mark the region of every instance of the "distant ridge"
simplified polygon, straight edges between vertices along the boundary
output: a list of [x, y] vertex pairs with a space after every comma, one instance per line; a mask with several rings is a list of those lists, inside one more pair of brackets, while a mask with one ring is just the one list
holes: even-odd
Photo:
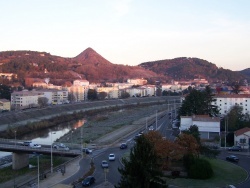
[[18, 75], [18, 80], [14, 83], [7, 81], [3, 81], [10, 85], [31, 86], [35, 82], [39, 80], [44, 80], [44, 78], [50, 78], [50, 83], [57, 85], [71, 85], [75, 79], [85, 79], [92, 83], [125, 82], [129, 79], [138, 78], [142, 78], [147, 79], [149, 84], [155, 84], [155, 81], [161, 81], [161, 83], [169, 83], [173, 80], [179, 81], [182, 80], [192, 80], [196, 78], [204, 78], [211, 82], [212, 81], [221, 81], [223, 82], [232, 80], [237, 81], [247, 79], [250, 83], [250, 69], [246, 69], [242, 71], [232, 71], [227, 69], [219, 68], [214, 64], [202, 59], [196, 58], [182, 57], [178, 58], [153, 61], [142, 63], [136, 66], [113, 64], [95, 51], [89, 47], [75, 57], [71, 58], [66, 58], [53, 55], [49, 54], [51, 53], [31, 51], [10, 51], [0, 52], [0, 72], [7, 73], [14, 73]]

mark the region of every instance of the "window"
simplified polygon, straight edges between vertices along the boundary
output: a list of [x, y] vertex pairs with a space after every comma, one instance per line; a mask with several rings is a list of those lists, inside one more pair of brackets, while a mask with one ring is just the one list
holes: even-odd
[[244, 138], [242, 139], [240, 139], [240, 143], [243, 143], [241, 144], [246, 143], [246, 139]]

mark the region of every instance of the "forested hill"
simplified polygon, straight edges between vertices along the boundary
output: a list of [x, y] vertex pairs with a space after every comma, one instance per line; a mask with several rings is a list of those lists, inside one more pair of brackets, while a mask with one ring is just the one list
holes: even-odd
[[139, 64], [139, 66], [151, 71], [168, 76], [176, 80], [177, 79], [185, 79], [204, 78], [211, 81], [212, 80], [221, 80], [236, 81], [246, 79], [250, 80], [250, 74], [244, 74], [243, 75], [244, 71], [232, 71], [228, 69], [219, 68], [214, 64], [202, 59], [196, 58], [181, 57], [181, 58], [170, 59], [154, 61], [146, 62]]
[[148, 80], [148, 83], [153, 84], [157, 81], [161, 81], [163, 83], [167, 83], [173, 80], [191, 80], [197, 78], [204, 78], [210, 81], [219, 80], [223, 81], [228, 80], [238, 81], [239, 80], [246, 79], [250, 80], [249, 70], [239, 71], [240, 72], [232, 71], [227, 69], [219, 68], [214, 64], [198, 58], [186, 58], [186, 57], [156, 61], [147, 62], [140, 64], [137, 66], [131, 66], [114, 64], [103, 57], [91, 48], [88, 48], [74, 58], [67, 58], [56, 56], [46, 52], [24, 51], [10, 51], [0, 52], [0, 72], [5, 73], [16, 73], [18, 78], [11, 81], [0, 77], [0, 84], [30, 86], [37, 81], [42, 81], [46, 78], [50, 78], [50, 83], [57, 85], [71, 85], [75, 79], [86, 79], [92, 83], [109, 82], [125, 82], [129, 79], [138, 78], [143, 78]]

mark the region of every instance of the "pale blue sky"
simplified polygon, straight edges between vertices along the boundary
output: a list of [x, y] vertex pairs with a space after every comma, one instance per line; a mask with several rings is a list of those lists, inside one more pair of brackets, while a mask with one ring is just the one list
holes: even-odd
[[143, 62], [174, 58], [179, 57], [197, 57], [208, 61], [226, 69], [239, 70], [250, 68], [250, 0], [0, 0], [0, 51], [17, 50], [27, 50], [48, 52], [54, 55], [65, 57], [75, 57], [88, 47], [92, 48], [109, 61], [114, 64], [137, 65]]

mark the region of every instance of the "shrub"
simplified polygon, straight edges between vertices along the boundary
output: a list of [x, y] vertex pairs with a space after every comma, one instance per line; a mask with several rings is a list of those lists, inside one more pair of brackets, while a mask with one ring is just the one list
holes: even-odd
[[203, 159], [199, 159], [199, 158], [195, 160], [193, 164], [192, 164], [188, 170], [188, 175], [190, 178], [197, 179], [208, 179], [212, 177], [214, 173], [213, 172], [211, 165], [208, 160]]

